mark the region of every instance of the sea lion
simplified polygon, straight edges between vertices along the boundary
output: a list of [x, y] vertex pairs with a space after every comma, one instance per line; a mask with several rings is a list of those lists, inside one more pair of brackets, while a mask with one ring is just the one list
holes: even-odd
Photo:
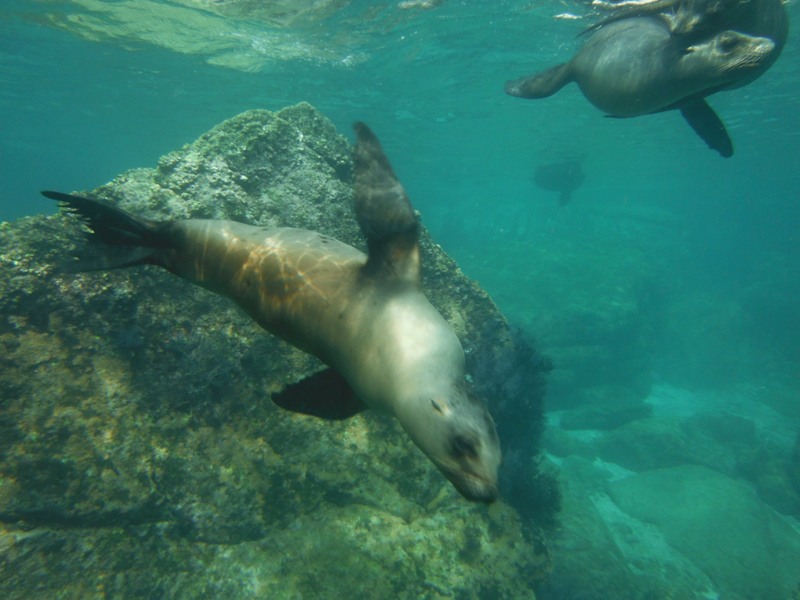
[[[324, 417], [345, 418], [369, 406], [396, 417], [409, 436], [467, 499], [490, 503], [498, 497], [497, 472], [502, 456], [494, 423], [483, 403], [473, 394], [466, 377], [464, 352], [457, 336], [424, 295], [421, 285], [417, 218], [376, 137], [366, 125], [357, 122], [354, 156], [355, 214], [367, 241], [368, 254], [317, 232], [299, 229], [255, 227], [232, 221], [194, 219], [162, 222], [137, 217], [105, 202], [56, 192], [41, 192], [78, 215], [91, 230], [90, 239], [125, 251], [99, 263], [77, 263], [78, 270], [152, 264], [234, 300], [263, 328], [303, 350], [317, 356], [332, 369], [291, 387], [273, 400], [282, 407]], [[310, 401], [304, 391], [319, 390], [321, 381], [325, 391]]]
[[602, 3], [601, 7], [610, 11], [610, 15], [587, 29], [583, 33], [598, 29], [610, 23], [635, 16], [655, 15], [666, 23], [673, 37], [679, 38], [679, 43], [689, 46], [722, 31], [731, 30], [753, 36], [770, 38], [776, 46], [770, 57], [762, 62], [759, 67], [727, 88], [740, 87], [751, 82], [763, 74], [779, 58], [788, 36], [788, 16], [782, 0], [651, 0], [632, 4], [624, 2], [614, 3]]
[[707, 96], [722, 90], [734, 87], [772, 59], [776, 46], [772, 40], [726, 30], [694, 45], [686, 46], [672, 34], [663, 20], [653, 16], [637, 16], [608, 23], [593, 34], [571, 61], [557, 66], [538, 74], [505, 83], [505, 92], [511, 95], [526, 98], [542, 98], [552, 95], [571, 81], [576, 81], [585, 97], [599, 109], [613, 117], [632, 117], [675, 109], [679, 110], [698, 135], [711, 147], [725, 157], [733, 156], [733, 146], [722, 122], [705, 100]]
[[582, 168], [582, 161], [577, 159], [568, 159], [563, 161], [539, 165], [536, 169], [534, 176], [534, 181], [537, 186], [546, 190], [559, 192], [559, 205], [566, 205], [571, 199], [572, 192], [580, 188], [586, 178]]

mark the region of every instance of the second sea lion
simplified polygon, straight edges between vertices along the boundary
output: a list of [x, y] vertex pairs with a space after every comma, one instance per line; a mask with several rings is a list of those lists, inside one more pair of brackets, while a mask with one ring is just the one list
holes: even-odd
[[727, 158], [733, 154], [732, 143], [722, 122], [704, 99], [711, 94], [737, 86], [772, 59], [776, 46], [772, 40], [731, 31], [723, 31], [702, 42], [687, 47], [671, 33], [668, 24], [655, 16], [640, 16], [611, 22], [597, 30], [570, 61], [537, 74], [506, 83], [505, 90], [510, 95], [532, 99], [548, 97], [569, 83], [575, 81], [587, 99], [606, 114], [617, 117], [632, 117], [675, 109], [679, 110], [698, 135], [711, 147]]

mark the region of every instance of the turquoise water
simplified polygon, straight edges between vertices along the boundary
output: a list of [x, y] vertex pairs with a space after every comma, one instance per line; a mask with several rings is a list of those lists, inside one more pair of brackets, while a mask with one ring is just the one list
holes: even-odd
[[[708, 558], [719, 549], [674, 532], [687, 524], [673, 515], [652, 514], [616, 482], [666, 469], [692, 486], [705, 478], [683, 467], [698, 464], [741, 485], [748, 518], [776, 519], [785, 534], [796, 530], [800, 506], [789, 482], [800, 425], [800, 45], [795, 26], [780, 59], [764, 76], [746, 87], [712, 96], [710, 102], [727, 125], [737, 153], [726, 160], [704, 146], [675, 111], [628, 120], [604, 118], [572, 85], [544, 101], [523, 101], [503, 94], [504, 81], [549, 67], [570, 57], [581, 42], [575, 36], [590, 20], [552, 19], [558, 13], [587, 14], [587, 6], [578, 2], [447, 1], [429, 10], [400, 8], [400, 3], [342, 2], [328, 12], [281, 23], [192, 9], [179, 2], [38, 2], [6, 0], [0, 10], [0, 222], [54, 210], [39, 189], [90, 190], [128, 169], [153, 166], [159, 157], [189, 142], [223, 120], [250, 108], [277, 109], [306, 100], [350, 137], [350, 123], [363, 119], [376, 131], [431, 235], [489, 292], [512, 323], [522, 328], [555, 363], [548, 399], [552, 430], [545, 449], [567, 486], [563, 540], [580, 539], [575, 499], [592, 497], [592, 518], [610, 528], [605, 543], [629, 562], [627, 574], [673, 569], [690, 579], [690, 569], [674, 556], [681, 554], [718, 589], [733, 589], [734, 575]], [[605, 434], [599, 425], [566, 426], [583, 411], [620, 403], [651, 406], [649, 424]], [[586, 180], [561, 207], [556, 193], [535, 186], [536, 167], [567, 157], [580, 157]], [[543, 598], [602, 597], [563, 584], [595, 557], [553, 551], [555, 582], [539, 591]], [[769, 554], [779, 546], [745, 535], [720, 542]], [[735, 485], [726, 480], [703, 492], [713, 507], [725, 502], [712, 495]], [[794, 537], [778, 548], [800, 565]], [[750, 438], [733, 430], [743, 421], [755, 431]], [[689, 449], [665, 459], [677, 439]], [[787, 6], [792, 26], [800, 17], [795, 1]], [[711, 509], [710, 516], [726, 520], [742, 516]], [[590, 476], [581, 460], [591, 459], [597, 472]], [[734, 552], [729, 564], [753, 558]], [[623, 540], [626, 526], [639, 532]], [[647, 533], [655, 522], [662, 537]]]
[[[301, 23], [287, 30], [242, 20], [243, 34], [232, 43], [232, 53], [254, 53], [244, 71], [207, 64], [216, 54], [204, 52], [203, 41], [176, 52], [163, 47], [168, 32], [153, 42], [141, 39], [132, 24], [123, 37], [93, 43], [65, 30], [64, 18], [90, 16], [113, 33], [115, 21], [79, 4], [12, 2], [3, 5], [1, 53], [3, 131], [0, 147], [0, 179], [3, 183], [0, 220], [53, 210], [36, 192], [42, 188], [87, 189], [105, 182], [125, 169], [151, 165], [163, 154], [191, 140], [225, 118], [252, 107], [275, 109], [306, 99], [346, 132], [354, 119], [366, 120], [379, 132], [414, 201], [443, 243], [460, 228], [453, 221], [515, 220], [519, 211], [547, 210], [549, 194], [533, 185], [533, 172], [548, 156], [584, 155], [587, 181], [576, 197], [587, 212], [622, 197], [634, 205], [651, 204], [683, 214], [698, 228], [699, 258], [739, 271], [742, 260], [761, 248], [786, 253], [798, 250], [796, 190], [800, 187], [797, 153], [800, 117], [796, 109], [798, 48], [792, 36], [781, 58], [764, 77], [746, 88], [714, 96], [711, 102], [727, 124], [736, 149], [736, 157], [725, 161], [706, 149], [675, 112], [629, 120], [605, 119], [572, 86], [543, 102], [525, 102], [502, 94], [504, 80], [563, 61], [576, 46], [582, 21], [552, 20], [552, 14], [570, 9], [581, 15], [582, 5], [494, 2], [479, 6], [469, 2], [448, 2], [433, 10], [407, 10], [356, 2], [320, 22]], [[280, 61], [257, 49], [259, 36], [269, 38], [275, 31], [300, 41], [313, 40], [322, 56]], [[208, 33], [209, 42], [232, 31]], [[470, 240], [454, 239], [451, 251]]]

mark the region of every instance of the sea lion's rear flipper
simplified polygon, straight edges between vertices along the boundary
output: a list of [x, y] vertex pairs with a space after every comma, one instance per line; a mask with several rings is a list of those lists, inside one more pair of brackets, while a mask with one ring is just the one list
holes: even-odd
[[396, 177], [386, 156], [373, 132], [363, 123], [354, 123], [357, 139], [354, 151], [354, 180], [355, 212], [362, 231], [367, 241], [369, 257], [365, 269], [371, 276], [378, 273], [419, 284], [420, 276], [418, 241], [418, 220], [402, 186]]
[[76, 272], [111, 269], [154, 262], [153, 258], [163, 249], [173, 247], [168, 224], [139, 217], [103, 201], [52, 191], [42, 191], [44, 196], [59, 202], [64, 210], [78, 216], [91, 231], [89, 239], [100, 244], [93, 251], [79, 256], [77, 261], [61, 265], [59, 270], [63, 272]]
[[732, 142], [722, 121], [704, 99], [700, 98], [683, 104], [679, 108], [681, 113], [692, 128], [707, 144], [710, 148], [716, 150], [725, 158], [731, 157], [734, 152]]
[[286, 386], [282, 391], [272, 395], [272, 399], [275, 404], [287, 410], [331, 420], [341, 420], [351, 417], [368, 408], [357, 397], [350, 386], [338, 372], [331, 369], [325, 369], [310, 376], [296, 383]]
[[572, 75], [570, 67], [568, 63], [563, 63], [540, 73], [530, 76], [507, 82], [504, 87], [505, 93], [513, 96], [531, 99], [537, 99], [551, 96], [572, 80]]

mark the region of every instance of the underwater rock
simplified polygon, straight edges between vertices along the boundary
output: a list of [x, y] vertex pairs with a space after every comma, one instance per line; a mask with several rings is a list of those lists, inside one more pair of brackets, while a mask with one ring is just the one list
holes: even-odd
[[[600, 408], [580, 407], [559, 414], [559, 427], [551, 427], [546, 432], [545, 447], [550, 454], [559, 457], [578, 456], [586, 458], [597, 458], [624, 469], [637, 472], [686, 465], [702, 465], [731, 477], [742, 478], [752, 483], [760, 498], [776, 510], [787, 515], [800, 515], [800, 496], [792, 483], [792, 460], [782, 434], [776, 431], [765, 422], [720, 410], [710, 410], [684, 415], [642, 415], [613, 427], [603, 428], [609, 418], [614, 425], [615, 409], [609, 406], [608, 417]], [[652, 412], [653, 406], [648, 403], [639, 406]], [[637, 414], [633, 405], [630, 409]]]
[[743, 465], [750, 464], [757, 449], [754, 424], [751, 420], [733, 415], [715, 414], [702, 414], [686, 418], [656, 417], [634, 421], [608, 433], [598, 440], [595, 447], [598, 455], [604, 460], [618, 464], [628, 469], [639, 471], [690, 464], [703, 465], [731, 476], [740, 476]]
[[800, 534], [760, 502], [750, 486], [705, 467], [689, 465], [649, 471], [610, 483], [609, 494], [618, 507], [641, 522], [655, 525], [663, 534], [665, 540], [689, 559], [711, 578], [720, 597], [735, 600], [747, 600], [755, 598], [787, 598], [800, 580]]
[[702, 598], [698, 591], [711, 588], [711, 583], [701, 570], [666, 543], [662, 534], [652, 526], [641, 523], [623, 512], [610, 499], [604, 489], [608, 478], [620, 475], [615, 471], [607, 470], [604, 464], [593, 457], [583, 458], [572, 456], [559, 462], [562, 479], [563, 501], [559, 536], [554, 540], [551, 548], [553, 568], [551, 576], [537, 587], [538, 598], [547, 599], [574, 599], [597, 600], [606, 599], [645, 600], [655, 598]]
[[[7, 599], [39, 597], [86, 598], [345, 598], [351, 595], [370, 600], [462, 597], [479, 599], [476, 590], [489, 589], [495, 598], [536, 600], [528, 581], [533, 572], [525, 573], [507, 558], [521, 556], [517, 537], [498, 536], [495, 530], [511, 531], [520, 525], [512, 510], [502, 504], [491, 508], [491, 515], [476, 523], [467, 511], [433, 513], [410, 522], [396, 515], [368, 506], [353, 505], [300, 516], [261, 540], [227, 545], [195, 543], [170, 533], [169, 528], [158, 524], [129, 527], [46, 529], [8, 532], [0, 530], [0, 543], [11, 558], [1, 567], [0, 590]], [[452, 522], [459, 523], [460, 533], [453, 533]], [[35, 593], [30, 593], [36, 578]], [[492, 564], [491, 574], [485, 565]]]
[[615, 429], [633, 421], [652, 416], [652, 406], [642, 403], [627, 405], [595, 406], [581, 407], [566, 412], [561, 416], [560, 425], [563, 429], [572, 430], [588, 429], [609, 430]]
[[[282, 410], [269, 402], [269, 395], [321, 368], [315, 359], [267, 334], [228, 301], [156, 269], [60, 275], [54, 271], [76, 248], [80, 227], [74, 218], [63, 215], [30, 217], [0, 226], [0, 432], [0, 594], [9, 598], [59, 593], [66, 597], [185, 597], [206, 596], [295, 598], [315, 595], [413, 598], [446, 596], [533, 598], [532, 583], [549, 568], [538, 529], [506, 503], [487, 509], [465, 503], [394, 423], [370, 412], [333, 424]], [[162, 158], [155, 169], [132, 169], [91, 193], [126, 209], [156, 218], [232, 218], [262, 224], [312, 228], [363, 248], [351, 204], [350, 149], [346, 139], [309, 104], [301, 104], [276, 112], [253, 110], [220, 124], [191, 144]], [[533, 350], [519, 351], [506, 322], [489, 297], [423, 232], [421, 246], [425, 292], [461, 337], [476, 385], [483, 391], [500, 430], [518, 430], [520, 461], [505, 477], [537, 481], [536, 457], [542, 425], [540, 372], [526, 375], [540, 385], [508, 388], [509, 356], [530, 356], [513, 364], [540, 365]], [[511, 506], [523, 504], [525, 497], [509, 495]]]
[[753, 463], [747, 473], [748, 478], [755, 483], [757, 493], [761, 499], [782, 514], [791, 515], [796, 517], [800, 516], [800, 491], [793, 482], [793, 477], [791, 459], [775, 456], [764, 450]]
[[800, 517], [800, 435], [791, 449], [771, 444], [766, 444], [761, 447], [745, 470], [744, 475], [755, 484], [759, 496], [767, 503], [783, 514]]
[[[800, 536], [793, 524], [760, 501], [751, 485], [702, 466], [685, 465], [636, 473], [598, 458], [590, 449], [581, 456], [561, 454], [557, 459], [562, 483], [563, 509], [560, 515], [560, 534], [551, 544], [552, 574], [536, 588], [540, 599], [582, 598], [596, 600], [611, 598], [645, 600], [653, 598], [673, 598], [688, 599], [719, 598], [735, 600], [784, 598], [789, 596], [778, 592], [800, 582]], [[748, 576], [758, 581], [742, 583]], [[548, 437], [558, 430], [549, 428]]]

